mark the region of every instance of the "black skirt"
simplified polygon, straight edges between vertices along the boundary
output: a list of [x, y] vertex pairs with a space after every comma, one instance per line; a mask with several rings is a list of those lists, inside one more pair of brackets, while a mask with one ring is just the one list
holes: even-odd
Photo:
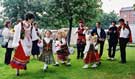
[[40, 50], [37, 44], [38, 42], [38, 40], [36, 40], [32, 42], [32, 55], [39, 55], [40, 54]]

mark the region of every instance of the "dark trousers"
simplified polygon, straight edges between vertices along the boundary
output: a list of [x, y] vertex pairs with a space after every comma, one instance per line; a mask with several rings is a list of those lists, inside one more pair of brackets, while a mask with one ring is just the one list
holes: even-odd
[[5, 59], [4, 63], [8, 65], [9, 63], [10, 65], [10, 62], [12, 54], [13, 48], [6, 48]]
[[77, 44], [77, 58], [78, 60], [81, 56], [82, 60], [84, 56], [83, 52], [85, 48], [85, 44]]
[[104, 45], [104, 41], [100, 41], [98, 42], [100, 45], [100, 55], [99, 53], [100, 59], [102, 57], [103, 53]]
[[[109, 50], [107, 51], [109, 51], [108, 55], [110, 58], [114, 58], [115, 56], [116, 49], [117, 43], [117, 41], [113, 42], [114, 40], [113, 41], [109, 41]], [[113, 50], [113, 51], [112, 52], [112, 50]]]
[[119, 41], [120, 48], [121, 60], [122, 63], [126, 63], [126, 46], [128, 42], [128, 39], [126, 38], [120, 38]]

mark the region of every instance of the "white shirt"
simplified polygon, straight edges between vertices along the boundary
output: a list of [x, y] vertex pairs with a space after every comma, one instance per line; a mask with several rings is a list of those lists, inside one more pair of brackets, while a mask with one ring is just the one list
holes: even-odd
[[101, 28], [97, 28], [97, 32], [99, 37], [100, 37]]
[[[66, 41], [63, 37], [60, 42], [60, 40], [56, 40], [55, 45], [56, 51], [61, 50], [61, 46], [67, 43], [66, 42]], [[62, 41], [62, 42], [61, 43], [61, 41]]]
[[120, 33], [120, 38], [128, 38], [129, 36], [129, 32], [130, 34], [129, 29], [125, 28], [126, 29], [121, 28]]
[[12, 48], [12, 45], [14, 33], [12, 32], [13, 31], [8, 28], [4, 28], [2, 32], [3, 38], [3, 42], [8, 42], [8, 48]]
[[85, 29], [83, 32], [83, 34], [87, 35], [91, 35], [91, 31], [89, 30], [86, 31]]
[[96, 42], [86, 41], [86, 45], [83, 53], [85, 54], [89, 52], [90, 44], [94, 44], [96, 50], [98, 50], [98, 45], [95, 46]]
[[8, 42], [9, 38], [9, 31], [11, 31], [7, 28], [4, 28], [2, 32], [2, 34], [4, 38], [4, 42]]
[[35, 28], [36, 27], [33, 27], [32, 32], [32, 41], [38, 40], [39, 38], [37, 34], [37, 32]]
[[52, 39], [53, 38], [49, 38], [45, 37], [44, 39], [43, 37], [43, 40], [42, 39], [40, 43], [38, 43], [39, 48], [40, 47], [43, 47], [43, 41], [44, 40], [48, 45], [49, 43]]
[[48, 45], [49, 43], [51, 39], [52, 38], [49, 38], [45, 37], [44, 40]]

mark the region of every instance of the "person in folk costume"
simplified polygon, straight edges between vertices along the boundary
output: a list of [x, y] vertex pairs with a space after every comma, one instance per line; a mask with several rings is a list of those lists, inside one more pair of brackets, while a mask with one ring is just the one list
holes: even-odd
[[[112, 25], [109, 29], [107, 33], [108, 37], [109, 37], [108, 40], [109, 45], [108, 54], [109, 58], [108, 56], [108, 60], [114, 60], [116, 49], [116, 48], [118, 41], [118, 29], [116, 25], [116, 21], [112, 21]], [[112, 50], [113, 48], [113, 52]]]
[[34, 20], [34, 15], [30, 12], [29, 11], [26, 15], [25, 20], [16, 25], [14, 29], [15, 29], [14, 37], [13, 39], [13, 43], [12, 45], [15, 49], [15, 53], [13, 58], [10, 64], [11, 64], [11, 67], [16, 69], [17, 71], [16, 75], [19, 76], [19, 70], [22, 69], [26, 70], [27, 68], [27, 63], [29, 62], [30, 58], [31, 51], [32, 47], [32, 37], [31, 39], [32, 35], [31, 37], [32, 27], [32, 23]]
[[100, 45], [100, 59], [103, 54], [104, 45], [106, 37], [106, 35], [105, 30], [101, 27], [101, 23], [100, 22], [96, 22], [96, 27], [92, 30], [91, 34], [92, 36], [96, 33], [98, 37], [98, 40], [97, 41]]
[[85, 69], [89, 67], [90, 66], [88, 65], [93, 63], [92, 68], [96, 68], [99, 64], [100, 66], [101, 61], [100, 63], [100, 58], [98, 52], [97, 38], [97, 36], [95, 33], [93, 36], [89, 35], [86, 36], [86, 44], [85, 49], [83, 53], [84, 53], [84, 61], [85, 65], [82, 67], [85, 68]]
[[85, 29], [84, 27], [84, 23], [81, 19], [79, 22], [79, 26], [76, 33], [78, 34], [77, 43], [77, 58], [78, 60], [81, 56], [82, 60], [84, 56], [83, 52], [85, 48], [86, 42], [85, 34], [83, 33]]
[[126, 62], [126, 46], [128, 42], [132, 42], [132, 38], [131, 35], [132, 37], [130, 28], [127, 24], [126, 26], [124, 19], [120, 19], [119, 21], [120, 25], [118, 28], [119, 36], [119, 40], [120, 50], [121, 58], [121, 62], [119, 63], [125, 64]]
[[58, 31], [56, 35], [55, 45], [55, 49], [57, 56], [56, 55], [56, 60], [54, 61], [56, 61], [54, 66], [59, 66], [59, 61], [61, 61], [61, 63], [67, 66], [71, 66], [69, 55], [70, 55], [67, 43], [66, 37], [66, 33], [63, 31]]
[[40, 49], [38, 45], [37, 45], [39, 40], [40, 40], [41, 37], [40, 34], [38, 27], [38, 25], [35, 21], [35, 23], [33, 23], [33, 25], [32, 29], [33, 27], [32, 32], [32, 54], [34, 59], [36, 54], [37, 55], [37, 59], [40, 53]]
[[4, 30], [3, 28], [2, 34], [4, 39], [2, 40], [5, 42], [7, 42], [6, 49], [5, 58], [4, 63], [8, 65], [10, 64], [10, 62], [12, 54], [13, 49], [12, 44], [13, 40], [14, 32], [11, 28], [12, 24], [10, 20], [9, 20], [7, 21], [6, 21], [4, 25], [5, 25]]
[[39, 58], [39, 61], [45, 62], [44, 63], [43, 71], [46, 71], [48, 67], [49, 64], [54, 64], [55, 63], [53, 53], [53, 47], [54, 43], [53, 45], [53, 40], [51, 36], [52, 34], [53, 33], [49, 30], [48, 29], [45, 33], [44, 32], [45, 36], [42, 41], [38, 42], [39, 47], [43, 47], [42, 53], [41, 54]]

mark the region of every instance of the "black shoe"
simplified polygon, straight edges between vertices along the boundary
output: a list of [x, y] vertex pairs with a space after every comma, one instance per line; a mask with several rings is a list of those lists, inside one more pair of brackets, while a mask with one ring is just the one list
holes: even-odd
[[111, 57], [108, 57], [107, 60], [111, 60]]
[[43, 72], [46, 72], [48, 68], [47, 69], [43, 69]]
[[101, 64], [101, 62], [98, 62], [97, 65], [100, 66]]
[[54, 66], [59, 66], [59, 64], [54, 64]]
[[83, 59], [85, 57], [83, 56], [80, 58]]
[[10, 63], [5, 62], [6, 65], [9, 65]]
[[64, 62], [65, 63], [60, 63], [63, 65], [67, 64]]
[[126, 64], [126, 62], [121, 62], [123, 61], [119, 62], [119, 63], [124, 64]]
[[27, 61], [27, 63], [30, 63], [30, 61]]
[[70, 62], [71, 60], [72, 59], [68, 59], [67, 62]]
[[66, 64], [67, 67], [70, 67], [72, 65], [70, 64]]
[[43, 71], [44, 72], [46, 72], [48, 68], [48, 65], [45, 70], [44, 68]]
[[16, 76], [20, 76], [19, 72], [18, 74], [17, 72]]
[[27, 67], [25, 65], [24, 70], [27, 70]]
[[5, 65], [10, 65], [6, 63], [5, 63]]
[[43, 72], [46, 72], [47, 70], [48, 69], [43, 69]]

